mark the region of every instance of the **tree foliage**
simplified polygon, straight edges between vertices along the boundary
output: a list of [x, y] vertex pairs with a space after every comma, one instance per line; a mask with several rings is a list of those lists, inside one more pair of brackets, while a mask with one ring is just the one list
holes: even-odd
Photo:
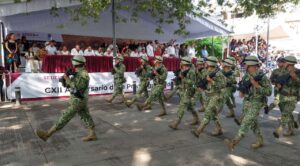
[[222, 49], [223, 49], [222, 45], [224, 41], [226, 43], [227, 38], [225, 37], [209, 37], [207, 38], [200, 39], [194, 40], [190, 40], [186, 42], [186, 44], [191, 45], [193, 44], [191, 43], [195, 43], [196, 50], [197, 52], [197, 56], [199, 56], [201, 55], [201, 51], [204, 46], [208, 47], [207, 48], [208, 54], [212, 56], [215, 56], [220, 59], [222, 58]]

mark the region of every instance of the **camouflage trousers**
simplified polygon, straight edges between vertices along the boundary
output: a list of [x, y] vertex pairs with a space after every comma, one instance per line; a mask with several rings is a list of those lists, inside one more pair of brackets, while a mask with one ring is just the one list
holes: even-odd
[[134, 102], [139, 98], [143, 97], [143, 95], [147, 98], [149, 97], [148, 93], [148, 89], [147, 89], [149, 81], [148, 83], [147, 79], [145, 82], [145, 80], [141, 80], [139, 87], [135, 96], [133, 97], [132, 102]]
[[205, 93], [199, 90], [197, 90], [194, 97], [195, 103], [198, 99], [202, 107], [204, 107], [204, 98], [203, 93]]
[[186, 110], [192, 113], [192, 114], [196, 114], [196, 111], [194, 109], [194, 104], [195, 104], [192, 96], [187, 96], [183, 94], [181, 99], [180, 101], [179, 108], [177, 112], [177, 115], [178, 119], [182, 119], [182, 117], [183, 117]]
[[274, 94], [275, 92], [274, 96], [275, 94], [273, 102], [269, 105], [269, 110], [271, 110], [278, 106], [280, 101], [280, 96], [277, 91], [277, 94], [275, 90]]
[[123, 80], [117, 79], [118, 80], [114, 80], [114, 88], [113, 95], [112, 93], [113, 98], [119, 95], [123, 95]]
[[63, 112], [61, 116], [55, 125], [55, 128], [58, 130], [62, 129], [77, 113], [79, 115], [81, 120], [85, 125], [88, 128], [93, 128], [95, 125], [91, 116], [88, 109], [87, 104], [87, 100], [83, 100], [75, 98], [71, 98], [70, 101], [70, 106], [65, 110]]
[[288, 125], [295, 126], [293, 125], [294, 121], [293, 112], [295, 110], [297, 102], [297, 97], [295, 96], [286, 96], [280, 95], [279, 100], [280, 98], [279, 107], [281, 111], [281, 125], [286, 126], [284, 125]]
[[163, 102], [164, 96], [163, 92], [164, 88], [164, 85], [155, 85], [152, 89], [148, 98], [147, 99], [144, 104], [146, 105], [150, 105], [153, 101], [157, 101], [161, 104], [164, 104], [164, 100]]
[[222, 96], [222, 97], [221, 101], [222, 99], [221, 106], [219, 112], [221, 112], [224, 106], [224, 105], [228, 105], [227, 106], [231, 111], [234, 107], [235, 109], [235, 105], [232, 99], [233, 94], [231, 90], [232, 89], [225, 89], [225, 90], [221, 96]]
[[175, 88], [168, 94], [167, 98], [172, 98], [176, 93], [179, 97], [180, 99], [181, 93], [181, 89], [183, 89], [179, 86], [175, 86]]
[[257, 117], [258, 117], [260, 111], [264, 105], [264, 103], [260, 101], [244, 100], [243, 103], [243, 109], [241, 125], [238, 131], [237, 137], [243, 137], [249, 130], [250, 129], [257, 135], [261, 135], [261, 131], [259, 126]]
[[220, 95], [214, 95], [212, 96], [208, 96], [205, 100], [205, 105], [204, 103], [206, 109], [205, 111], [203, 120], [201, 121], [201, 125], [203, 125], [205, 126], [212, 120], [216, 122], [219, 122], [218, 111], [220, 109], [222, 100]]

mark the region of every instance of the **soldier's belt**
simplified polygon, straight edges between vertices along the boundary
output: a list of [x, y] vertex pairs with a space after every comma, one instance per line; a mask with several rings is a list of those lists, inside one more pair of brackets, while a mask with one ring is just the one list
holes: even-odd
[[297, 97], [297, 94], [290, 94], [292, 93], [282, 92], [282, 90], [279, 94], [284, 96], [291, 97]]
[[206, 91], [205, 95], [209, 97], [215, 96], [219, 96], [221, 94], [219, 93], [207, 93]]

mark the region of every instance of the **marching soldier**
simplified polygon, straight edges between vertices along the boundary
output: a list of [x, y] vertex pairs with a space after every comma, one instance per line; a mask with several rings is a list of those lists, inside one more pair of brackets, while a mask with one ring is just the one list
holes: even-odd
[[194, 69], [191, 67], [192, 63], [191, 64], [191, 59], [187, 57], [182, 57], [181, 62], [182, 70], [180, 74], [182, 90], [180, 98], [180, 103], [179, 108], [177, 114], [177, 119], [173, 123], [169, 125], [169, 127], [175, 130], [177, 129], [180, 123], [185, 111], [187, 110], [191, 112], [193, 116], [193, 121], [189, 124], [192, 125], [197, 125], [199, 122], [198, 114], [197, 113], [194, 109], [194, 100], [193, 100], [195, 93], [195, 88], [196, 77]]
[[[198, 58], [197, 61], [196, 79], [196, 84], [199, 80], [203, 79], [206, 75], [207, 69], [206, 71], [204, 60], [203, 58]], [[203, 112], [205, 111], [204, 98], [203, 93], [205, 93], [201, 90], [198, 89], [196, 90], [195, 99], [199, 99], [201, 105], [201, 109], [200, 107], [199, 112]]]
[[256, 137], [256, 142], [251, 145], [254, 150], [263, 146], [263, 138], [259, 126], [257, 118], [260, 110], [264, 107], [265, 103], [265, 97], [270, 96], [272, 92], [271, 84], [266, 75], [259, 70], [259, 60], [254, 55], [246, 57], [244, 62], [247, 68], [247, 73], [243, 77], [242, 81], [248, 82], [243, 84], [248, 87], [239, 88], [241, 97], [244, 97], [243, 106], [243, 111], [244, 117], [242, 118], [241, 125], [235, 138], [231, 140], [227, 139], [225, 141], [231, 151], [232, 151], [237, 144], [241, 141], [244, 136], [248, 131], [250, 129], [255, 133]]
[[284, 58], [278, 58], [277, 61], [278, 68], [272, 71], [270, 78], [272, 84], [275, 85], [274, 90], [274, 100], [267, 108], [267, 112], [271, 111], [273, 109], [278, 106], [279, 102], [279, 90], [277, 85], [276, 87], [277, 78], [282, 75], [286, 73], [287, 72], [285, 68], [284, 67]]
[[152, 72], [152, 68], [151, 67], [148, 63], [148, 57], [146, 56], [142, 56], [141, 59], [141, 66], [137, 69], [136, 74], [139, 78], [140, 79], [140, 83], [139, 87], [137, 91], [137, 93], [133, 98], [132, 100], [127, 100], [125, 104], [129, 107], [139, 98], [143, 95], [147, 98], [149, 97], [147, 88], [149, 84], [149, 78]]
[[[232, 71], [234, 71], [235, 80], [236, 79], [238, 78], [239, 81], [241, 76], [240, 71], [236, 63], [236, 59], [233, 57], [228, 57], [228, 59], [232, 60], [233, 64], [232, 67]], [[236, 107], [235, 96], [234, 98], [234, 93], [231, 94], [231, 99], [234, 105], [234, 109]]]
[[116, 63], [114, 67], [113, 66], [112, 74], [114, 77], [114, 90], [112, 95], [111, 98], [106, 100], [108, 103], [112, 103], [113, 100], [119, 95], [121, 95], [123, 100], [122, 102], [124, 102], [126, 101], [125, 98], [123, 91], [123, 85], [126, 81], [125, 76], [124, 78], [124, 73], [126, 70], [126, 68], [124, 64], [123, 65], [124, 58], [121, 56], [117, 56], [116, 59]]
[[229, 59], [227, 59], [223, 61], [223, 69], [222, 71], [224, 75], [226, 78], [226, 87], [224, 90], [223, 99], [223, 104], [220, 111], [221, 113], [224, 104], [226, 104], [230, 112], [227, 116], [228, 117], [235, 117], [234, 104], [234, 103], [231, 97], [235, 93], [236, 89], [236, 83], [237, 85], [235, 74], [234, 76], [234, 72], [232, 69], [233, 64], [234, 66], [234, 62]]
[[277, 86], [280, 90], [279, 91], [279, 107], [281, 111], [281, 119], [279, 127], [273, 132], [273, 134], [276, 138], [280, 138], [279, 137], [282, 132], [283, 128], [287, 125], [288, 129], [287, 133], [284, 133], [284, 136], [290, 136], [294, 135], [294, 127], [295, 127], [293, 114], [292, 114], [296, 107], [299, 87], [300, 87], [300, 72], [298, 75], [298, 71], [296, 74], [296, 69], [294, 65], [297, 64], [297, 59], [293, 56], [286, 56], [284, 59], [284, 67], [287, 71], [289, 75], [289, 76], [285, 83], [281, 85], [277, 85]]
[[206, 94], [205, 103], [205, 110], [204, 117], [201, 122], [200, 126], [195, 130], [192, 130], [192, 132], [197, 138], [201, 134], [210, 121], [213, 120], [215, 123], [216, 127], [216, 131], [212, 133], [213, 136], [217, 136], [223, 134], [222, 128], [219, 120], [218, 113], [219, 110], [221, 106], [222, 96], [220, 95], [221, 93], [221, 89], [225, 88], [226, 86], [226, 82], [225, 77], [219, 69], [218, 66], [218, 59], [215, 57], [209, 56], [206, 61], [207, 67], [207, 73], [206, 77], [207, 85], [205, 89], [205, 96]]
[[152, 72], [152, 74], [154, 85], [150, 93], [150, 95], [147, 99], [142, 105], [138, 104], [137, 105], [138, 110], [140, 111], [148, 109], [151, 105], [151, 104], [154, 100], [158, 100], [162, 108], [161, 112], [158, 116], [160, 117], [166, 115], [167, 113], [165, 108], [164, 99], [164, 94], [163, 92], [166, 85], [167, 71], [167, 70], [163, 64], [163, 58], [159, 56], [156, 56], [155, 59], [155, 66]]
[[75, 73], [73, 78], [69, 78], [65, 73], [64, 78], [66, 86], [70, 89], [71, 95], [69, 102], [70, 106], [65, 110], [63, 111], [62, 115], [58, 120], [48, 131], [44, 131], [39, 129], [35, 130], [38, 137], [45, 141], [52, 135], [57, 131], [61, 129], [77, 114], [79, 115], [82, 121], [86, 126], [89, 130], [89, 134], [81, 140], [86, 141], [93, 141], [97, 139], [95, 132], [95, 125], [91, 116], [89, 112], [87, 104], [88, 102], [89, 76], [87, 72], [84, 67], [86, 61], [83, 56], [73, 56], [72, 63], [75, 68]]

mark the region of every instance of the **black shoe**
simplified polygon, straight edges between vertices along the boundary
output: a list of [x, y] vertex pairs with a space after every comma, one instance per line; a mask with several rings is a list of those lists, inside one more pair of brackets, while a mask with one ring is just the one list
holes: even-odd
[[267, 114], [269, 113], [269, 108], [270, 107], [266, 106], [264, 108], [264, 113]]
[[297, 130], [299, 127], [299, 126], [297, 122], [295, 120], [294, 122], [294, 126]]

